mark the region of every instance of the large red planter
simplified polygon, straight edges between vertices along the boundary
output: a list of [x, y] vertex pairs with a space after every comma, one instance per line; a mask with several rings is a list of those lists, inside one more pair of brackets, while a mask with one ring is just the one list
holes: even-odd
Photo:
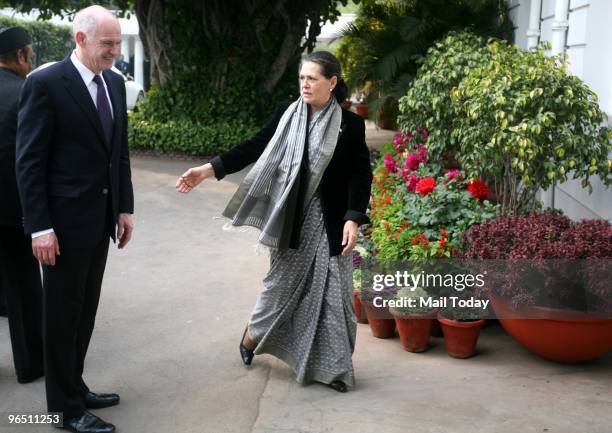
[[454, 358], [469, 358], [475, 354], [475, 350], [481, 327], [485, 324], [485, 320], [468, 321], [464, 322], [448, 319], [438, 313], [438, 320], [442, 326], [447, 353]]
[[369, 326], [373, 336], [377, 338], [392, 338], [395, 334], [395, 321], [391, 318], [385, 318], [385, 316], [389, 316], [387, 309], [375, 307], [372, 302], [361, 300], [361, 304], [365, 309], [367, 316]]
[[365, 310], [362, 305], [361, 303], [361, 299], [359, 297], [360, 290], [356, 289], [354, 291], [354, 304], [356, 316], [356, 319], [358, 323], [367, 324], [368, 322], [367, 316]]
[[[612, 348], [612, 319], [590, 315], [585, 313], [541, 307], [523, 307], [518, 310], [513, 307], [511, 302], [490, 294], [491, 304], [501, 324], [508, 334], [520, 344], [532, 352], [548, 360], [564, 363], [577, 363], [593, 360], [609, 352]], [[543, 319], [525, 317], [548, 317]]]
[[394, 317], [402, 346], [406, 351], [418, 353], [425, 351], [428, 347], [433, 323], [437, 314], [435, 310], [427, 313], [411, 315], [401, 315], [394, 308], [389, 308], [389, 312]]

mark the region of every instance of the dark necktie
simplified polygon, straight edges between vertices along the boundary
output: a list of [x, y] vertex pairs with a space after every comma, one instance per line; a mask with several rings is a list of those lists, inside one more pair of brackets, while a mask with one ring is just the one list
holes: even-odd
[[99, 75], [94, 75], [93, 81], [97, 84], [98, 88], [97, 95], [97, 108], [100, 119], [105, 136], [109, 145], [111, 144], [113, 129], [113, 123], [111, 111], [110, 106], [102, 80], [102, 77]]

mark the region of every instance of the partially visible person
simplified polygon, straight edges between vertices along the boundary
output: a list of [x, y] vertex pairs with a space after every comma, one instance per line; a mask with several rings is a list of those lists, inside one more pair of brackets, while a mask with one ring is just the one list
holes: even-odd
[[302, 63], [299, 78], [301, 97], [290, 105], [279, 110], [274, 119], [252, 139], [198, 167], [191, 168], [178, 179], [176, 187], [179, 192], [187, 193], [204, 180], [213, 176], [220, 180], [227, 174], [236, 172], [257, 161], [224, 211], [233, 226], [252, 226], [262, 230], [258, 241], [271, 249], [270, 270], [263, 282], [264, 286], [239, 346], [243, 364], [250, 365], [255, 354], [269, 353], [281, 359], [293, 369], [299, 383], [314, 381], [326, 384], [338, 392], [346, 392], [354, 383], [352, 355], [355, 346], [356, 326], [353, 301], [351, 252], [356, 243], [358, 226], [367, 222], [366, 209], [369, 202], [372, 176], [368, 149], [365, 142], [365, 125], [362, 118], [340, 107], [348, 94], [337, 59], [329, 52], [321, 51], [310, 54]]
[[115, 67], [125, 75], [127, 75], [129, 70], [129, 63], [124, 60], [124, 55], [120, 54], [115, 62]]
[[72, 26], [76, 49], [69, 57], [29, 76], [23, 87], [18, 118], [16, 170], [26, 232], [32, 236], [32, 250], [43, 267], [44, 351], [47, 406], [50, 412], [63, 412], [65, 430], [84, 433], [112, 433], [116, 427], [91, 413], [86, 409], [110, 407], [119, 403], [120, 395], [93, 393], [83, 379], [85, 358], [94, 327], [108, 251], [110, 238], [117, 239], [119, 248], [124, 248], [131, 239], [133, 228], [133, 194], [127, 138], [127, 116], [125, 86], [122, 78], [110, 70], [119, 51], [121, 42], [121, 30], [118, 20], [111, 12], [100, 6], [90, 6], [77, 13]]
[[18, 382], [27, 383], [43, 376], [42, 311], [42, 290], [39, 264], [32, 254], [31, 239], [25, 235], [22, 220], [22, 213], [15, 172], [16, 133], [19, 95], [26, 76], [32, 68], [33, 51], [30, 37], [26, 30], [20, 27], [11, 27], [0, 30], [0, 116], [0, 194], [2, 201], [0, 208], [0, 285], [5, 290], [6, 308], [9, 326], [14, 364]]

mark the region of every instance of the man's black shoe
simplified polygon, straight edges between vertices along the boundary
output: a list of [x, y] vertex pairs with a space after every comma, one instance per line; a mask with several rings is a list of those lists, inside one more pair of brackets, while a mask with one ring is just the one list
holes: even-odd
[[111, 433], [115, 432], [115, 426], [102, 420], [89, 412], [85, 411], [82, 416], [63, 420], [63, 429], [76, 433]]
[[119, 403], [120, 399], [119, 395], [114, 393], [110, 394], [98, 394], [91, 392], [87, 392], [85, 399], [85, 406], [90, 409], [99, 409], [108, 407], [116, 405]]

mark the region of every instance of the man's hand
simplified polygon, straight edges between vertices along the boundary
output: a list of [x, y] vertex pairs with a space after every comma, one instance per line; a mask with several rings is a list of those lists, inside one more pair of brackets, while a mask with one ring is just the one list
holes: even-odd
[[177, 181], [175, 186], [178, 192], [185, 193], [189, 192], [207, 178], [214, 176], [214, 170], [211, 164], [209, 163], [200, 166], [191, 168], [184, 173]]
[[33, 254], [38, 261], [43, 265], [47, 265], [54, 266], [56, 261], [56, 255], [60, 255], [59, 244], [55, 233], [48, 233], [48, 234], [36, 237], [32, 239], [32, 246]]
[[132, 215], [128, 213], [120, 213], [118, 218], [117, 227], [117, 238], [119, 242], [118, 248], [121, 249], [125, 247], [132, 237], [132, 233], [134, 228], [134, 224], [132, 219]]
[[343, 236], [342, 245], [345, 246], [342, 252], [342, 255], [345, 256], [350, 253], [355, 246], [357, 242], [358, 224], [351, 220], [346, 220], [343, 231]]

